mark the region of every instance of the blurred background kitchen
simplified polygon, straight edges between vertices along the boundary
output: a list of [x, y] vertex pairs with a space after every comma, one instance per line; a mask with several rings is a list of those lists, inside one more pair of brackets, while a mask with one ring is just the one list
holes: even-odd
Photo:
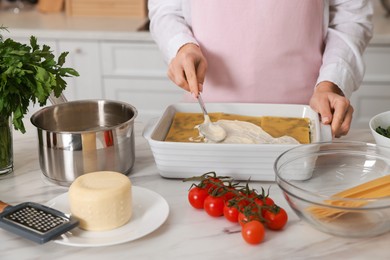
[[[152, 39], [148, 31], [147, 0], [0, 0], [0, 24], [8, 28], [8, 32], [2, 32], [3, 36], [27, 43], [31, 35], [37, 36], [39, 44], [45, 44], [51, 46], [56, 54], [65, 51], [70, 51], [67, 61], [67, 65], [78, 70], [81, 76], [77, 78], [69, 78], [68, 87], [64, 93], [69, 100], [101, 98], [126, 101], [138, 108], [139, 114], [137, 120], [146, 121], [160, 115], [169, 104], [180, 102], [182, 91], [168, 80], [166, 73], [167, 65], [163, 62], [161, 54]], [[355, 108], [354, 119], [352, 126], [356, 128], [368, 128], [368, 121], [373, 115], [390, 110], [390, 0], [372, 0], [375, 12], [374, 19], [374, 36], [365, 54], [366, 66], [366, 72], [363, 84], [359, 90], [355, 92], [351, 100]], [[32, 107], [31, 112], [37, 109]]]

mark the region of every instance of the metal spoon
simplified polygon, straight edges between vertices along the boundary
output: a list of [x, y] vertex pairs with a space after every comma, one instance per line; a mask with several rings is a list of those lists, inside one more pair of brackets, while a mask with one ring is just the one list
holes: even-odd
[[227, 134], [224, 128], [212, 122], [211, 121], [200, 93], [199, 93], [197, 98], [204, 115], [204, 122], [198, 126], [198, 128], [202, 135], [203, 135], [208, 139], [214, 142], [219, 142], [223, 141], [226, 137]]

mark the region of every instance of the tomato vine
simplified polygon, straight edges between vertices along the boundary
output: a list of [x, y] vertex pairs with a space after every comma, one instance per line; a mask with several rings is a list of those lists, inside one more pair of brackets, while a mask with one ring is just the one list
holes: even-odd
[[272, 230], [279, 230], [283, 229], [287, 222], [288, 218], [286, 211], [275, 203], [273, 199], [269, 196], [270, 189], [266, 190], [261, 186], [261, 193], [250, 187], [248, 180], [244, 185], [228, 176], [219, 176], [214, 172], [208, 172], [200, 176], [196, 176], [182, 180], [185, 181], [192, 181], [188, 195], [188, 199], [191, 206], [197, 209], [204, 209], [207, 214], [213, 217], [219, 217], [224, 216], [229, 222], [236, 222], [242, 227], [241, 232], [244, 240], [251, 244], [257, 244], [262, 242], [264, 238], [265, 232], [264, 226]]

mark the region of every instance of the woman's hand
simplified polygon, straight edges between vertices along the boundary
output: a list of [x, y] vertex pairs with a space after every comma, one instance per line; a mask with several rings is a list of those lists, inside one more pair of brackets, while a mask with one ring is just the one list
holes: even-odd
[[338, 138], [345, 135], [349, 132], [352, 119], [353, 112], [354, 110], [349, 101], [343, 94], [341, 90], [334, 84], [331, 82], [325, 81], [318, 84], [315, 89], [314, 93], [310, 101], [310, 105], [313, 110], [320, 114], [321, 120], [324, 124], [330, 124], [331, 126], [333, 136]]
[[177, 53], [176, 57], [170, 62], [168, 70], [168, 77], [177, 85], [183, 89], [192, 93], [196, 98], [199, 92], [202, 92], [203, 88], [203, 84], [207, 68], [207, 62], [200, 49], [197, 45], [190, 43], [181, 47]]

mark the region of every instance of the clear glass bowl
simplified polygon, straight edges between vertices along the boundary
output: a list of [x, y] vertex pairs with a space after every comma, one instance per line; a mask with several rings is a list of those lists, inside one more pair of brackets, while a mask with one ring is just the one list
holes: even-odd
[[[334, 142], [330, 143], [317, 143], [306, 145], [301, 145], [286, 151], [277, 158], [274, 165], [274, 170], [276, 174], [276, 180], [290, 206], [300, 218], [318, 230], [337, 236], [358, 238], [376, 236], [390, 231], [390, 196], [378, 198], [378, 195], [389, 194], [390, 190], [389, 176], [390, 172], [390, 148], [383, 147], [372, 144], [357, 142]], [[356, 190], [348, 195], [338, 193], [381, 177], [381, 186], [377, 186], [369, 191], [365, 189], [359, 194]], [[383, 178], [387, 178], [386, 186]]]

